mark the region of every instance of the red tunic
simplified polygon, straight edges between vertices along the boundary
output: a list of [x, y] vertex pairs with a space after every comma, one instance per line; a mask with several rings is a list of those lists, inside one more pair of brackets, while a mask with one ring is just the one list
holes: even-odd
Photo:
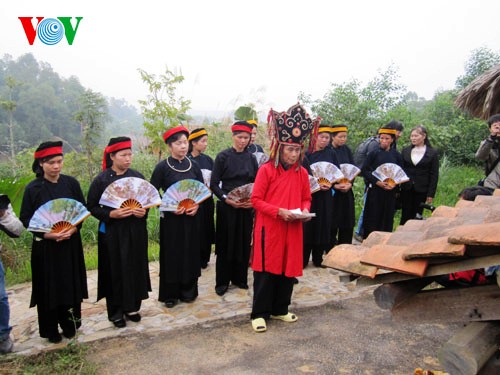
[[269, 162], [265, 164], [258, 170], [253, 189], [251, 201], [255, 212], [255, 220], [253, 240], [253, 253], [251, 257], [251, 266], [254, 271], [265, 272], [291, 277], [302, 276], [303, 251], [302, 222], [298, 220], [291, 222], [286, 222], [278, 216], [279, 208], [292, 209], [300, 208], [310, 210], [311, 196], [308, 174], [304, 167], [297, 169], [296, 165], [286, 170], [280, 165], [276, 169], [273, 163]]

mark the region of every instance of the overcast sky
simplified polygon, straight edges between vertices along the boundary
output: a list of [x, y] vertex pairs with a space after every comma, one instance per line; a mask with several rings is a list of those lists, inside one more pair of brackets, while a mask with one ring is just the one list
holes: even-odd
[[[180, 69], [185, 77], [181, 94], [192, 101], [192, 109], [204, 111], [215, 110], [229, 112], [248, 102], [258, 102], [258, 110], [267, 110], [270, 106], [281, 111], [295, 103], [299, 92], [303, 91], [315, 98], [321, 98], [332, 83], [343, 83], [355, 77], [365, 83], [392, 63], [399, 68], [400, 81], [420, 96], [430, 99], [437, 90], [452, 88], [457, 77], [464, 73], [464, 64], [473, 49], [484, 46], [500, 53], [500, 1], [443, 0], [397, 1], [382, 0], [334, 1], [317, 0], [289, 1], [260, 0], [244, 1], [233, 0], [133, 1], [129, 6], [124, 2], [100, 0], [58, 1], [17, 0], [0, 2], [0, 54], [8, 53], [15, 58], [30, 51], [39, 60], [47, 62], [63, 77], [77, 76], [83, 86], [108, 96], [125, 99], [137, 107], [137, 100], [145, 98], [148, 92], [136, 69], [141, 68], [150, 73], [161, 74], [165, 68]], [[18, 16], [54, 18], [61, 16], [83, 16], [72, 47], [64, 39], [54, 46], [45, 45], [38, 38], [30, 46]]]

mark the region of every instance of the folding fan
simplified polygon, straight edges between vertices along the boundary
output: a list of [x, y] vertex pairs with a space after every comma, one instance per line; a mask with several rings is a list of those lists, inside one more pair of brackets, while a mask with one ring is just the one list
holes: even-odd
[[227, 195], [228, 198], [238, 203], [245, 203], [249, 201], [250, 201], [251, 196], [254, 184], [253, 183], [249, 183], [236, 188], [230, 191]]
[[330, 186], [335, 182], [340, 179], [344, 177], [340, 169], [332, 163], [326, 162], [317, 162], [310, 165], [311, 170], [313, 175], [317, 180], [319, 184], [322, 184]]
[[42, 232], [46, 233], [53, 232], [57, 233], [78, 225], [91, 214], [82, 203], [73, 199], [65, 198], [58, 198], [47, 202], [38, 208], [35, 212], [29, 223], [28, 230], [35, 232]]
[[210, 184], [210, 182], [212, 171], [208, 169], [201, 169], [201, 170], [203, 177], [204, 182], [206, 186], [209, 186]]
[[361, 171], [359, 168], [352, 164], [346, 163], [342, 164], [340, 164], [340, 169], [344, 176], [344, 177], [339, 180], [338, 182], [342, 184], [343, 183], [349, 183], [353, 181], [354, 179]]
[[154, 186], [144, 179], [133, 177], [126, 177], [115, 181], [107, 186], [100, 199], [99, 204], [113, 208], [128, 208], [132, 209], [137, 208], [149, 208], [155, 206], [159, 206], [161, 203], [161, 199], [158, 192]]
[[269, 160], [269, 156], [262, 152], [256, 152], [254, 154], [257, 160], [258, 164], [259, 167], [263, 164]]
[[312, 194], [320, 190], [320, 186], [316, 178], [310, 175], [309, 174], [309, 179], [311, 194]]
[[10, 201], [7, 195], [1, 194], [0, 195], [0, 209], [7, 209], [9, 204], [10, 204]]
[[174, 212], [181, 208], [189, 209], [195, 205], [200, 203], [209, 198], [212, 194], [205, 184], [193, 179], [184, 179], [173, 184], [164, 192], [160, 208], [160, 211], [167, 211]]
[[374, 171], [372, 173], [375, 177], [381, 181], [386, 182], [390, 185], [393, 186], [409, 181], [409, 178], [401, 167], [396, 164], [392, 163], [385, 163], [381, 165]]

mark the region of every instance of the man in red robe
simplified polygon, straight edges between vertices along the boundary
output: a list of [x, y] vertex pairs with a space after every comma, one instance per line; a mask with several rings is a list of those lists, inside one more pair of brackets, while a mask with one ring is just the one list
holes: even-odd
[[252, 192], [252, 205], [255, 210], [255, 219], [253, 245], [253, 253], [251, 259], [251, 266], [254, 272], [254, 294], [251, 318], [254, 331], [263, 332], [267, 330], [266, 320], [270, 318], [294, 323], [297, 319], [296, 315], [288, 311], [293, 290], [294, 278], [302, 275], [302, 221], [310, 219], [309, 213], [311, 196], [308, 173], [300, 164], [304, 153], [303, 144], [305, 140], [319, 124], [319, 119], [311, 120], [304, 109], [298, 103], [286, 112], [278, 113], [271, 110], [270, 114], [272, 134], [270, 160], [259, 169]]

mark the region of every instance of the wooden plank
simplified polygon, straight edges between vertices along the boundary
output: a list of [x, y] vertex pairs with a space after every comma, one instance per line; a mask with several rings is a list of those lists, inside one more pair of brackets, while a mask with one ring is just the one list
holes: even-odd
[[417, 279], [409, 280], [396, 283], [384, 284], [375, 289], [374, 292], [375, 301], [378, 306], [383, 309], [390, 310], [404, 301], [417, 293], [432, 282], [434, 278], [419, 278]]
[[469, 225], [461, 226], [453, 229], [449, 234], [448, 242], [455, 244], [477, 245], [494, 246], [500, 246], [500, 221], [495, 223]]
[[500, 333], [500, 324], [497, 322], [472, 322], [460, 331], [447, 342], [444, 345], [438, 352], [438, 358], [440, 363], [449, 374], [466, 375], [472, 375], [477, 374], [480, 370], [488, 361], [498, 348], [497, 337]]
[[[370, 265], [390, 270], [419, 276], [423, 276], [429, 262], [425, 259], [421, 259], [409, 261], [404, 260], [402, 254], [408, 248], [404, 246], [393, 246], [385, 244], [387, 245], [377, 245], [372, 247], [363, 254], [360, 258], [361, 263]], [[390, 238], [392, 239], [396, 233]]]
[[360, 263], [360, 259], [366, 252], [368, 248], [364, 246], [346, 244], [342, 244], [335, 247], [327, 254], [323, 260], [322, 265], [331, 268], [354, 274], [366, 276], [371, 278], [375, 277], [377, 271], [377, 267]]
[[[483, 268], [500, 264], [500, 253], [488, 256], [461, 260], [443, 264], [431, 265], [426, 270], [424, 277], [437, 276], [447, 274], [454, 272], [463, 271], [479, 268]], [[379, 274], [373, 279], [362, 277], [357, 280], [357, 286], [365, 286], [396, 282], [413, 279], [417, 276], [408, 275], [394, 272], [393, 273]]]
[[440, 323], [500, 320], [500, 310], [497, 303], [500, 299], [500, 289], [496, 284], [464, 288], [442, 288], [423, 291], [417, 294], [396, 306], [391, 310], [394, 321], [413, 323]]
[[448, 241], [448, 237], [444, 236], [419, 242], [409, 246], [403, 254], [404, 259], [407, 260], [422, 258], [437, 257], [463, 256], [467, 247], [462, 244], [450, 244]]

